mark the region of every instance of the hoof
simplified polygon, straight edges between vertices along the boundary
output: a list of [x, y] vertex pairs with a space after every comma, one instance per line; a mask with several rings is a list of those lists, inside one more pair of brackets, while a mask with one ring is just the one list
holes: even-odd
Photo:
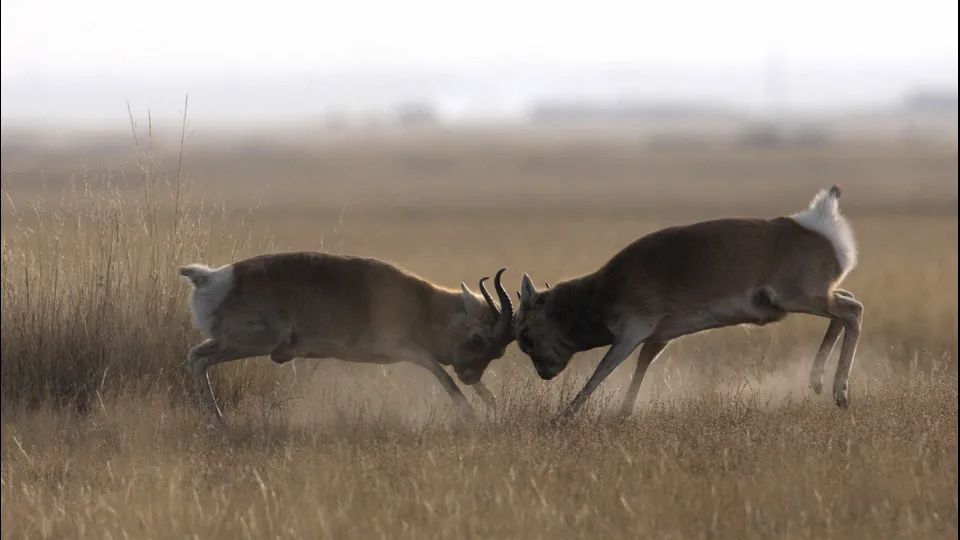
[[833, 391], [833, 397], [838, 407], [843, 410], [847, 409], [849, 405], [848, 394], [848, 384], [844, 381], [835, 385]]
[[814, 393], [818, 395], [822, 394], [822, 381], [811, 381], [810, 386]]
[[834, 398], [838, 407], [842, 410], [846, 410], [849, 406], [848, 396], [844, 393], [835, 394]]

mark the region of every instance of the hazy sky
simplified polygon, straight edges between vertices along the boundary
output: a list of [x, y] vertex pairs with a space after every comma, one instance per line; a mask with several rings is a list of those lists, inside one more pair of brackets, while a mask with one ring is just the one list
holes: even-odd
[[762, 0], [616, 2], [492, 1], [459, 3], [447, 0], [263, 2], [180, 0], [142, 2], [127, 0], [2, 0], [2, 56], [3, 112], [4, 118], [63, 115], [95, 119], [123, 111], [123, 99], [177, 103], [185, 92], [204, 94], [218, 114], [230, 114], [233, 106], [262, 115], [296, 114], [301, 98], [308, 109], [322, 101], [362, 107], [364, 103], [421, 97], [456, 104], [490, 101], [492, 109], [509, 109], [539, 95], [618, 95], [634, 93], [643, 96], [733, 100], [748, 104], [761, 100], [772, 74], [786, 86], [787, 101], [825, 105], [889, 100], [913, 86], [957, 87], [957, 1], [917, 0], [890, 2], [871, 0], [804, 0], [785, 2]]

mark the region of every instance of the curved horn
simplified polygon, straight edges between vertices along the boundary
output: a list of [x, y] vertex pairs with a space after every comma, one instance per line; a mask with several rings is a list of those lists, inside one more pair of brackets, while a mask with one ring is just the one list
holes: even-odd
[[507, 269], [502, 267], [496, 274], [494, 280], [495, 290], [499, 298], [501, 308], [499, 313], [500, 317], [496, 324], [495, 330], [498, 335], [503, 334], [510, 333], [512, 329], [513, 317], [513, 306], [509, 295], [503, 286], [501, 280], [502, 275]]
[[479, 282], [479, 288], [483, 296], [491, 310], [497, 315], [500, 316], [500, 309], [498, 309], [491, 296], [487, 290], [485, 286], [485, 281], [489, 279], [489, 277], [483, 277]]

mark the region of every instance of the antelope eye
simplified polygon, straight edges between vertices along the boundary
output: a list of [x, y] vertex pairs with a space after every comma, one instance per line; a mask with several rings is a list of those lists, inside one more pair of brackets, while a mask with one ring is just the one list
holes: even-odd
[[469, 342], [469, 346], [474, 349], [482, 349], [485, 343], [482, 337], [477, 334], [471, 336]]

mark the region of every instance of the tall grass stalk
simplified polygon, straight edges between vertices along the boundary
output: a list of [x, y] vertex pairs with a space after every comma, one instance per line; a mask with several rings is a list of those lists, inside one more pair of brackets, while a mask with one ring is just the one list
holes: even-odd
[[[2, 337], [0, 341], [3, 402], [34, 406], [49, 403], [87, 408], [94, 397], [103, 392], [160, 390], [179, 399], [187, 390], [182, 363], [187, 349], [201, 338], [191, 329], [186, 304], [186, 287], [175, 275], [176, 267], [186, 262], [224, 260], [267, 249], [271, 241], [253, 236], [243, 217], [235, 218], [222, 209], [196, 201], [189, 206], [190, 191], [183, 160], [187, 116], [185, 99], [176, 177], [161, 176], [150, 119], [144, 136], [129, 112], [138, 173], [133, 179], [124, 173], [94, 177], [81, 175], [51, 204], [44, 200], [17, 201], [8, 193], [4, 194], [10, 217], [3, 225], [2, 260]], [[220, 382], [222, 396], [238, 395], [241, 388], [257, 379], [252, 370], [230, 369]], [[127, 196], [133, 183], [139, 183], [140, 200], [132, 200]]]

